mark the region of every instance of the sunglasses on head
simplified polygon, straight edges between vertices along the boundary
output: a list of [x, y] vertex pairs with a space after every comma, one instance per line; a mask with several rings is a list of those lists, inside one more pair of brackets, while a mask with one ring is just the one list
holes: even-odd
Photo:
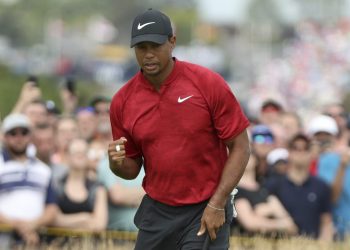
[[5, 134], [8, 134], [6, 135], [15, 136], [20, 135], [25, 136], [29, 134], [30, 133], [29, 129], [25, 128], [19, 128], [11, 130]]

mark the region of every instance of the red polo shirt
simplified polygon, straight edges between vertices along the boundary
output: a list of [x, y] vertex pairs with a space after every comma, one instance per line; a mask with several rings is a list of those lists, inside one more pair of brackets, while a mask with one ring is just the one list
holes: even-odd
[[145, 176], [143, 182], [143, 186], [147, 194], [154, 199], [167, 204], [176, 206], [201, 202], [212, 196], [219, 182], [223, 168], [228, 156], [224, 141], [232, 138], [242, 132], [249, 124], [248, 120], [243, 113], [235, 97], [222, 77], [216, 73], [200, 66], [175, 60], [175, 65], [173, 70], [162, 85], [159, 92], [147, 81], [141, 72], [137, 74], [119, 90], [112, 100], [110, 114], [113, 136], [114, 140], [123, 137], [127, 138], [126, 149], [127, 157], [135, 157], [142, 156], [144, 160]]

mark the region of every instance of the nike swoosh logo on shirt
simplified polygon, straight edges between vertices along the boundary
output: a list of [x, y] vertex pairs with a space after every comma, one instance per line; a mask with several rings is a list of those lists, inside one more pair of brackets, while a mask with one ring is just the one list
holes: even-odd
[[192, 95], [190, 96], [188, 96], [184, 98], [178, 97], [178, 103], [181, 103], [194, 96]]
[[140, 30], [146, 26], [152, 24], [156, 23], [154, 22], [147, 22], [149, 23], [145, 23], [141, 25], [139, 22], [137, 29]]

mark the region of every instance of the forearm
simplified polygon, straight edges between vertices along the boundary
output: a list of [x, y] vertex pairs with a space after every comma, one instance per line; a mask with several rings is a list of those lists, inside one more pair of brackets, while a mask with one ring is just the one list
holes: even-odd
[[237, 185], [242, 176], [248, 161], [250, 154], [250, 150], [248, 137], [246, 131], [244, 131], [239, 135], [230, 143], [228, 143], [229, 153], [228, 159], [224, 167], [221, 177], [220, 181], [214, 194], [210, 199], [210, 203], [221, 208], [225, 206], [227, 199], [232, 191]]
[[36, 220], [34, 221], [35, 225], [35, 228], [39, 228], [39, 227], [52, 225], [57, 215], [58, 209], [56, 204], [50, 204], [49, 206], [48, 204], [44, 211], [43, 215]]
[[322, 241], [326, 241], [329, 242], [333, 240], [334, 229], [333, 224], [332, 217], [330, 213], [326, 213], [321, 215], [321, 221], [319, 237], [318, 239]]
[[12, 113], [22, 113], [25, 107], [28, 103], [23, 102], [25, 101], [19, 100], [18, 100], [14, 106], [11, 112]]
[[54, 223], [54, 226], [61, 227], [72, 228], [79, 229], [77, 228], [83, 229], [88, 227], [90, 223], [90, 219], [92, 216], [90, 213], [84, 212], [72, 214], [64, 214], [60, 212], [57, 216], [57, 217]]
[[109, 161], [111, 171], [116, 175], [124, 179], [131, 180], [131, 179], [135, 179], [139, 173], [142, 165], [142, 160], [140, 159], [125, 158], [123, 161]]
[[341, 165], [338, 170], [335, 178], [332, 184], [332, 202], [335, 203], [337, 202], [341, 194], [343, 187], [344, 178], [345, 174], [346, 167], [346, 163], [341, 163]]
[[115, 184], [111, 189], [109, 193], [110, 193], [110, 197], [112, 202], [117, 205], [124, 206], [128, 206], [137, 207], [140, 203], [145, 193], [145, 192], [141, 186], [135, 187], [125, 187], [121, 185], [117, 184]]

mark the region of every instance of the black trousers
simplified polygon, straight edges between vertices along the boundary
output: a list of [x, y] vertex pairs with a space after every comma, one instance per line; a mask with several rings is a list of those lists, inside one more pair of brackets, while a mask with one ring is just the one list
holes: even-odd
[[[197, 234], [200, 228], [201, 218], [208, 201], [202, 202], [198, 204], [175, 207], [171, 206], [155, 201], [147, 195], [145, 195], [135, 216], [134, 221], [139, 230], [135, 248], [137, 250], [191, 250], [202, 249], [207, 234], [198, 237]], [[217, 237], [215, 241], [210, 242], [209, 249], [225, 250], [229, 248], [230, 226], [233, 216], [233, 209], [231, 199], [228, 199], [225, 211], [225, 222], [224, 224], [217, 233]]]

